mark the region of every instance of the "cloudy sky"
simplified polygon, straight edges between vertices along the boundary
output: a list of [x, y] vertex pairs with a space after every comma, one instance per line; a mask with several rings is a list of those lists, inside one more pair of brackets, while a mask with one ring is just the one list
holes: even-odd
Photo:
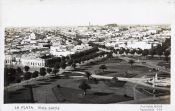
[[2, 9], [3, 25], [8, 26], [53, 26], [76, 25], [88, 25], [90, 21], [90, 23], [96, 25], [106, 24], [110, 23], [125, 24], [171, 24], [173, 16], [173, 5], [170, 0], [3, 0], [2, 5]]

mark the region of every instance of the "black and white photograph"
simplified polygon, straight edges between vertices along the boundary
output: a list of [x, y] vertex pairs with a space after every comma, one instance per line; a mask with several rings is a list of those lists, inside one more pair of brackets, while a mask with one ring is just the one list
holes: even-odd
[[[156, 0], [156, 2], [143, 0], [123, 0], [125, 1], [117, 0], [93, 0], [88, 1], [72, 0], [74, 1], [66, 0], [38, 0], [26, 1], [14, 0], [17, 2], [3, 2], [3, 9], [5, 10], [2, 17], [3, 35], [3, 44], [2, 55], [4, 55], [1, 66], [3, 71], [2, 77], [3, 85], [3, 105], [18, 104], [67, 104], [83, 104], [101, 105], [114, 104], [135, 105], [149, 104], [172, 105], [172, 68], [175, 66], [172, 66], [172, 35], [173, 31], [172, 26], [174, 1], [168, 0]], [[149, 109], [149, 111], [167, 111], [162, 109], [153, 110]], [[141, 109], [138, 111], [145, 111]], [[128, 106], [122, 106], [123, 108]]]
[[105, 103], [105, 104], [122, 102], [123, 103], [145, 103], [152, 104], [157, 103], [166, 104], [170, 104], [170, 79], [171, 75], [170, 71], [171, 47], [171, 29], [169, 25], [121, 25], [114, 24], [98, 25], [94, 25], [90, 23], [86, 26], [68, 27], [52, 27], [44, 28], [40, 27], [32, 28], [6, 28], [5, 33], [5, 55], [4, 78], [4, 102], [7, 103], [81, 103], [92, 103], [96, 104]]

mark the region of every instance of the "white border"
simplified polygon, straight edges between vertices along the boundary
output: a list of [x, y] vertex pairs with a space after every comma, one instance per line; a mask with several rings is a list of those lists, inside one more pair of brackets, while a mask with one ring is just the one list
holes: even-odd
[[[81, 110], [90, 111], [88, 110], [95, 111], [140, 111], [140, 109], [141, 105], [133, 104], [107, 104], [103, 105], [91, 104], [69, 104], [31, 104], [3, 104], [3, 99], [0, 99], [0, 110], [4, 111], [18, 111], [14, 109], [15, 106], [34, 106], [35, 108], [35, 109], [31, 111], [40, 111], [36, 109], [39, 106], [58, 106], [60, 111], [77, 111]], [[7, 21], [5, 16], [4, 16], [7, 10], [8, 9], [2, 10], [4, 9], [0, 8], [0, 45], [0, 52], [1, 50], [0, 59], [1, 57], [0, 61], [1, 65], [0, 70], [1, 77], [0, 78], [0, 98], [3, 98], [3, 82], [4, 58], [4, 29], [6, 26]], [[174, 111], [174, 109], [173, 105], [175, 105], [175, 93], [174, 95], [175, 89], [175, 78], [174, 74], [175, 70], [174, 67], [175, 61], [174, 56], [175, 52], [174, 48], [175, 48], [173, 44], [174, 44], [175, 38], [175, 22], [173, 21], [171, 22], [172, 30], [172, 35], [171, 40], [172, 42], [171, 47], [172, 45], [171, 52], [172, 57], [171, 62], [171, 73], [172, 77], [171, 80], [172, 84], [171, 93], [171, 104], [169, 105], [163, 105], [163, 107], [162, 111]], [[1, 2], [0, 7], [5, 4], [7, 4], [11, 2], [11, 4], [18, 4], [22, 5], [28, 3], [32, 5], [33, 5], [33, 2], [28, 2], [29, 0], [21, 3], [21, 0], [14, 0], [17, 2], [15, 2], [11, 0], [4, 0], [2, 1]], [[156, 0], [159, 1], [165, 1], [169, 2], [169, 0]], [[45, 2], [49, 4], [51, 1], [49, 2], [48, 0]], [[174, 13], [171, 14], [173, 14], [173, 18], [175, 18]], [[97, 0], [96, 0], [97, 3], [101, 1]], [[136, 2], [138, 2], [138, 0], [133, 0]], [[54, 24], [50, 24], [51, 27]], [[17, 110], [20, 111], [25, 111], [21, 109], [22, 110]], [[171, 4], [173, 5], [174, 8], [175, 4]], [[109, 1], [112, 2], [112, 0]], [[144, 2], [144, 0], [141, 1]], [[9, 17], [8, 20], [10, 20]], [[21, 26], [23, 25], [18, 25]], [[35, 0], [31, 0], [33, 1]], [[54, 1], [56, 0], [52, 0]], [[36, 3], [38, 3], [37, 1]]]

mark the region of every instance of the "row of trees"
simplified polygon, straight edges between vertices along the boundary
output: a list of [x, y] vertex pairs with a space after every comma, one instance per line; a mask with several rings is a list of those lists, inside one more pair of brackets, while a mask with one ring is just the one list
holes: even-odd
[[81, 58], [86, 56], [87, 58], [87, 55], [91, 55], [99, 51], [100, 50], [96, 47], [94, 47], [94, 48], [80, 52], [74, 54], [64, 57], [65, 56], [61, 57], [51, 57], [51, 58], [46, 60], [46, 67], [54, 67], [55, 64], [59, 63], [63, 62], [61, 63], [75, 60], [79, 60]]
[[162, 45], [160, 44], [155, 47], [153, 47], [150, 49], [145, 49], [143, 50], [139, 48], [135, 49], [130, 49], [126, 48], [128, 49], [125, 48], [115, 49], [112, 47], [107, 47], [104, 45], [97, 44], [90, 42], [89, 43], [90, 45], [94, 47], [98, 47], [110, 50], [116, 54], [122, 54], [120, 55], [124, 54], [129, 55], [127, 54], [132, 54], [132, 55], [136, 54], [141, 55], [146, 57], [146, 56], [150, 55], [151, 57], [155, 57], [153, 56], [158, 55], [160, 57], [164, 55], [165, 56], [165, 60], [168, 61], [169, 59], [170, 54], [171, 50], [170, 49], [171, 43], [171, 39], [166, 39], [165, 42], [162, 43]]
[[84, 62], [97, 57], [104, 57], [102, 56], [109, 54], [106, 52], [96, 52], [87, 54], [81, 56], [68, 59], [62, 59], [61, 61], [61, 59], [58, 61], [54, 62], [53, 66], [50, 68], [54, 68], [55, 70], [60, 68], [64, 69], [68, 66], [70, 66], [74, 68], [76, 68], [77, 65], [75, 64], [80, 63], [78, 64], [84, 63]]
[[47, 69], [43, 67], [39, 69], [41, 70], [37, 71], [31, 72], [30, 71], [29, 72], [30, 68], [29, 66], [25, 66], [24, 69], [24, 71], [19, 67], [15, 69], [16, 68], [4, 68], [4, 77], [5, 85], [7, 85], [11, 83], [19, 83], [23, 80], [28, 80], [32, 78], [35, 78], [39, 76], [43, 76], [43, 77], [47, 74], [51, 74], [51, 73], [55, 74], [56, 77], [56, 73], [60, 70], [56, 69], [52, 70], [51, 68], [47, 68]]
[[[97, 57], [101, 57], [107, 54], [109, 55], [108, 53], [104, 52], [97, 52], [100, 51], [96, 47], [79, 53], [74, 54], [70, 56], [62, 57], [56, 57], [51, 59], [47, 59], [45, 64], [53, 64], [49, 66], [51, 67], [50, 68], [46, 65], [47, 69], [45, 68], [40, 68], [40, 71], [29, 72], [30, 68], [29, 66], [25, 66], [24, 69], [24, 71], [19, 67], [15, 69], [16, 68], [5, 68], [5, 72], [4, 70], [5, 76], [5, 80], [7, 84], [14, 82], [21, 82], [21, 80], [29, 80], [29, 79], [38, 77], [39, 75], [44, 77], [47, 74], [51, 74], [51, 73], [55, 75], [56, 76], [57, 72], [58, 74], [60, 68], [64, 69], [68, 66], [73, 66], [71, 67], [75, 68], [77, 63], [82, 63], [89, 60], [94, 58]], [[90, 75], [91, 74], [86, 74], [89, 80]]]
[[148, 50], [149, 49], [143, 49], [145, 50], [139, 49], [130, 49], [132, 50], [128, 49], [124, 49], [124, 48], [113, 50], [114, 53], [119, 54], [124, 54], [128, 55], [129, 53], [133, 55], [136, 54], [141, 55], [145, 57], [150, 55], [152, 58], [156, 55], [158, 55], [160, 57], [164, 55], [166, 60], [168, 60], [168, 59], [170, 55], [170, 50], [169, 49], [163, 50], [163, 47], [160, 45], [158, 45], [158, 46]]

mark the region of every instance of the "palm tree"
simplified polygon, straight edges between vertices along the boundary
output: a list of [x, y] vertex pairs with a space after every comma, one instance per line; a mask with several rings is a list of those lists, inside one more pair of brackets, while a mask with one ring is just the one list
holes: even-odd
[[103, 70], [103, 73], [105, 69], [107, 69], [106, 65], [102, 65], [98, 68], [101, 69]]
[[83, 94], [85, 97], [87, 89], [91, 89], [90, 85], [87, 84], [86, 81], [82, 81], [80, 85], [79, 84], [79, 88], [83, 90]]

